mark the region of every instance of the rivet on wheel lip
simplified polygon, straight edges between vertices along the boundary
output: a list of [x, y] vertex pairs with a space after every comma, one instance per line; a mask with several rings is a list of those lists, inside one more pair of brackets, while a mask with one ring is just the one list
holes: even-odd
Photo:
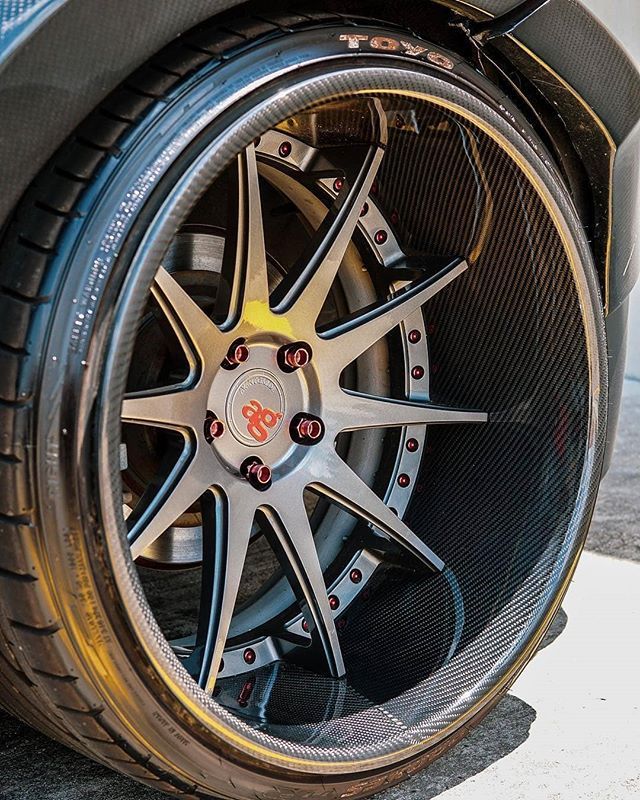
[[387, 242], [388, 236], [387, 232], [383, 228], [375, 232], [374, 239], [377, 245], [382, 245]]
[[425, 373], [425, 368], [419, 365], [415, 365], [411, 371], [411, 375], [414, 380], [420, 380], [424, 377]]
[[291, 154], [292, 150], [292, 145], [290, 141], [283, 141], [279, 147], [279, 155], [284, 158], [286, 158]]
[[330, 595], [328, 599], [329, 599], [329, 605], [331, 609], [335, 611], [336, 610], [340, 607], [340, 602], [339, 598], [335, 595]]
[[256, 659], [256, 655], [255, 651], [251, 648], [246, 648], [243, 654], [243, 658], [245, 662], [250, 665], [255, 663]]
[[407, 488], [411, 483], [411, 479], [409, 475], [405, 473], [401, 473], [398, 477], [397, 481], [399, 486], [403, 488]]
[[350, 571], [350, 579], [352, 583], [357, 584], [361, 582], [363, 576], [361, 570], [355, 568]]
[[422, 334], [420, 330], [414, 329], [409, 332], [408, 337], [408, 341], [412, 344], [416, 344], [420, 342], [422, 338]]
[[410, 452], [416, 452], [419, 448], [419, 441], [414, 438], [409, 438], [406, 442], [406, 449]]

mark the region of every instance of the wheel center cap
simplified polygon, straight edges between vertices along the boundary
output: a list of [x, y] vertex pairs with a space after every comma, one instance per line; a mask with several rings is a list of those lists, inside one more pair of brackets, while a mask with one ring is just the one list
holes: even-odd
[[253, 369], [240, 376], [233, 384], [227, 396], [226, 409], [226, 416], [231, 431], [237, 440], [248, 446], [256, 447], [265, 444], [275, 436], [282, 424], [286, 408], [284, 391], [280, 383], [272, 373], [261, 369]]

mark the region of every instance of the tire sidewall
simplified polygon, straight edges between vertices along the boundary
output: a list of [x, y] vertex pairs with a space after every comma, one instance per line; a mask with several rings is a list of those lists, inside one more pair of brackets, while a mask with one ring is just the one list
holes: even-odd
[[[213, 61], [185, 80], [149, 112], [106, 161], [78, 204], [76, 217], [65, 229], [44, 289], [56, 302], [37, 311], [33, 351], [42, 354], [33, 365], [34, 392], [39, 401], [33, 427], [33, 471], [36, 489], [40, 539], [63, 619], [71, 634], [76, 658], [110, 711], [146, 751], [159, 754], [169, 769], [215, 792], [231, 794], [277, 787], [282, 791], [316, 783], [318, 776], [279, 759], [270, 763], [204, 723], [202, 717], [180, 703], [165, 681], [168, 663], [175, 661], [149, 613], [133, 621], [124, 608], [130, 601], [144, 608], [145, 601], [131, 564], [127, 564], [123, 547], [118, 554], [112, 525], [100, 500], [98, 449], [113, 447], [103, 414], [107, 397], [125, 388], [104, 385], [105, 353], [117, 325], [121, 338], [132, 334], [137, 316], [118, 320], [119, 301], [127, 292], [136, 293], [138, 306], [152, 278], [151, 266], [132, 275], [131, 265], [145, 246], [149, 266], [170, 241], [164, 233], [150, 245], [154, 217], [165, 201], [161, 177], [170, 172], [178, 182], [182, 170], [206, 154], [209, 147], [228, 132], [229, 120], [235, 117], [239, 138], [247, 144], [262, 126], [241, 119], [248, 108], [247, 84], [253, 85], [252, 98], [268, 98], [275, 85], [286, 86], [300, 79], [302, 67], [348, 69], [368, 65], [421, 73], [435, 86], [441, 79], [456, 84], [467, 97], [467, 110], [486, 104], [527, 161], [555, 187], [555, 199], [567, 224], [567, 234], [584, 269], [584, 310], [591, 315], [592, 336], [600, 362], [597, 437], [603, 437], [606, 401], [606, 363], [600, 301], [591, 256], [570, 200], [559, 187], [555, 167], [530, 128], [500, 94], [459, 57], [406, 34], [373, 27], [359, 27], [358, 47], [352, 47], [353, 26], [320, 26], [311, 30], [267, 39], [233, 55], [224, 65]], [[353, 781], [349, 796], [362, 796], [402, 779], [442, 754], [497, 701], [524, 665], [524, 660], [487, 694], [483, 704], [445, 734], [417, 749], [410, 759], [357, 775], [337, 774], [329, 764], [319, 768], [325, 779], [308, 791], [315, 798]], [[601, 454], [596, 453], [583, 509], [585, 534], [597, 486]], [[532, 654], [559, 605], [563, 588], [531, 635], [526, 650]], [[188, 678], [174, 662], [171, 679], [180, 692], [195, 698]], [[578, 557], [581, 540], [566, 561], [564, 589]], [[235, 791], [226, 783], [225, 770], [234, 776]], [[149, 649], [140, 644], [150, 636], [155, 639]], [[221, 756], [228, 763], [221, 771]]]

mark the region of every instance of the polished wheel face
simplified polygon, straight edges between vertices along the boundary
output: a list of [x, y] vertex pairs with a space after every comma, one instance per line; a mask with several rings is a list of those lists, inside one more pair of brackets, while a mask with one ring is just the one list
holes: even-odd
[[[353, 178], [333, 180], [335, 201], [294, 264], [270, 290], [257, 150], [252, 144], [239, 155], [229, 177], [233, 206], [228, 217], [238, 224], [226, 231], [222, 266], [212, 315], [207, 313], [163, 266], [157, 271], [152, 292], [159, 313], [181, 349], [189, 371], [180, 383], [127, 393], [121, 415], [125, 423], [155, 427], [178, 434], [183, 446], [165, 481], [144, 493], [127, 518], [132, 557], [139, 558], [195, 504], [200, 504], [204, 562], [198, 628], [191, 652], [187, 643], [177, 645], [187, 668], [205, 690], [213, 691], [219, 673], [233, 664], [225, 651], [256, 517], [259, 513], [274, 540], [283, 568], [298, 596], [301, 613], [298, 648], [314, 652], [313, 669], [340, 679], [346, 671], [335, 622], [341, 599], [328, 591], [309, 519], [305, 493], [312, 492], [361, 519], [393, 543], [412, 568], [441, 573], [447, 565], [356, 473], [336, 450], [340, 435], [371, 429], [419, 427], [435, 424], [485, 424], [487, 411], [375, 396], [343, 387], [342, 374], [358, 358], [417, 313], [424, 304], [466, 272], [469, 265], [463, 257], [453, 257], [426, 276], [390, 285], [386, 296], [344, 317], [318, 324], [357, 226], [376, 203], [371, 195], [387, 145], [387, 120], [379, 100], [367, 104], [377, 136], [368, 147], [355, 147]], [[242, 656], [245, 665], [254, 668], [287, 655], [261, 643]], [[387, 244], [389, 234], [381, 226], [374, 234], [374, 243]], [[401, 488], [408, 488], [411, 476], [401, 471], [396, 480]], [[409, 374], [420, 381], [425, 370], [414, 365]], [[402, 337], [417, 344], [419, 328]]]
[[547, 185], [504, 135], [451, 101], [404, 91], [377, 92], [367, 86], [352, 95], [303, 104], [251, 134], [200, 186], [171, 229], [164, 255], [148, 263], [150, 291], [141, 295], [124, 394], [119, 396], [120, 454], [119, 497], [135, 574], [164, 642], [203, 710], [274, 753], [300, 747], [310, 761], [339, 758], [342, 772], [360, 763], [386, 763], [462, 718], [513, 670], [542, 618], [559, 594], [583, 531], [575, 502], [592, 467], [592, 360], [579, 264]]

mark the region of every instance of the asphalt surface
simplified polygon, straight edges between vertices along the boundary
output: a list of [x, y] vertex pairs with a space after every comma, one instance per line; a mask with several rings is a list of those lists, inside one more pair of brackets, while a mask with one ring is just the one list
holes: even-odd
[[[383, 800], [407, 800], [411, 798], [451, 800], [482, 800], [496, 796], [514, 800], [630, 800], [640, 797], [640, 650], [637, 633], [640, 626], [640, 381], [627, 380], [615, 461], [602, 486], [587, 547], [563, 607], [542, 648], [509, 694], [471, 735], [419, 776], [378, 796]], [[160, 800], [166, 796], [142, 787], [51, 741], [7, 715], [0, 713], [0, 798], [8, 800], [84, 800], [103, 797], [112, 800]]]

